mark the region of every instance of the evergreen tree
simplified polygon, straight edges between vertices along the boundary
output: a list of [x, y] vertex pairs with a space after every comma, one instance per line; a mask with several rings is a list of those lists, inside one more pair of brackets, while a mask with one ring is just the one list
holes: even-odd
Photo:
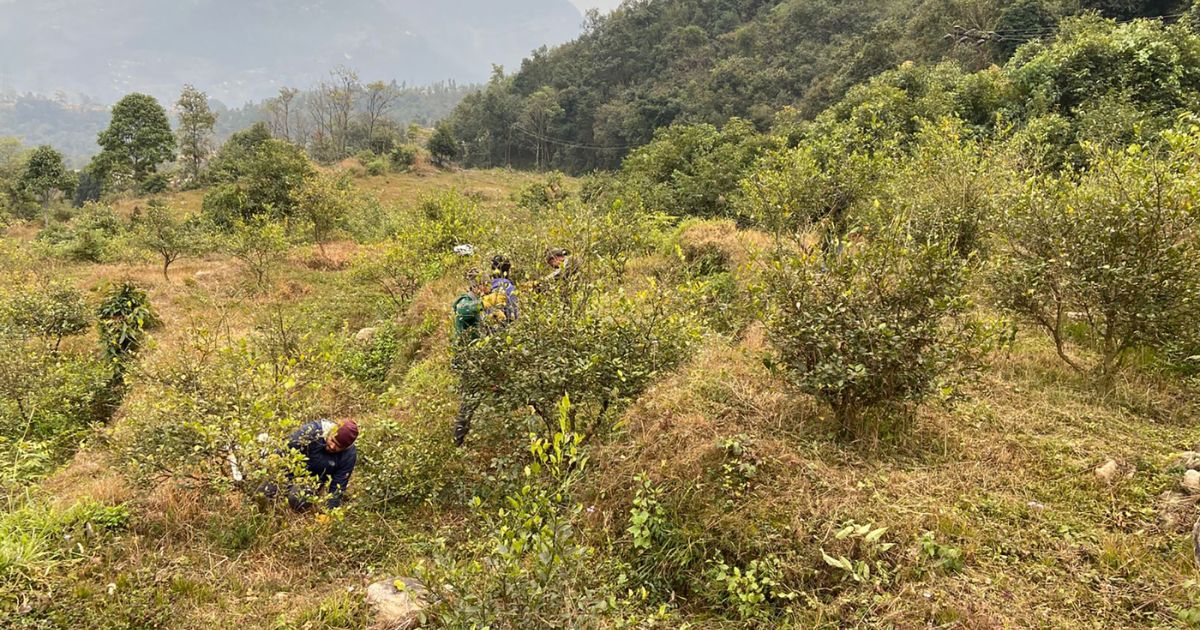
[[436, 130], [430, 139], [427, 147], [431, 154], [435, 163], [439, 166], [446, 166], [455, 160], [459, 154], [459, 148], [458, 143], [453, 133], [447, 125], [442, 124], [437, 126]]
[[67, 171], [61, 154], [52, 147], [43, 145], [37, 148], [30, 157], [18, 186], [27, 197], [37, 200], [42, 208], [46, 225], [49, 225], [49, 205], [57, 191], [65, 195], [72, 195], [75, 185], [75, 178]]
[[134, 93], [122, 98], [112, 109], [112, 120], [108, 128], [98, 135], [98, 143], [102, 149], [95, 162], [106, 177], [117, 171], [126, 172], [138, 183], [144, 182], [157, 172], [158, 165], [173, 160], [176, 143], [166, 112], [153, 96]]

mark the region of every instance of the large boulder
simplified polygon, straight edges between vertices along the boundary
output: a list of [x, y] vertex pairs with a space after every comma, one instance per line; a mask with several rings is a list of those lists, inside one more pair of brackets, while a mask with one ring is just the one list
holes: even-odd
[[429, 592], [418, 580], [411, 578], [399, 578], [390, 580], [384, 580], [371, 584], [366, 590], [366, 601], [374, 610], [376, 621], [376, 627], [382, 630], [411, 630], [422, 626], [426, 620], [426, 611], [429, 605]]

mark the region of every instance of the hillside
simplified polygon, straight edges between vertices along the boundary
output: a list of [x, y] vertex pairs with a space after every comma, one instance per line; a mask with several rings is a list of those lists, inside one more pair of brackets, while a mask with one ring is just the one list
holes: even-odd
[[347, 2], [258, 0], [194, 0], [166, 3], [149, 0], [11, 0], [0, 3], [0, 88], [22, 92], [83, 94], [108, 103], [132, 91], [150, 93], [162, 99], [173, 98], [185, 82], [200, 86], [219, 100], [237, 104], [270, 96], [281, 86], [312, 85], [339, 64], [358, 68], [365, 76], [418, 84], [454, 79], [465, 83], [486, 80], [492, 63], [514, 66], [536, 46], [563, 42], [576, 34], [583, 17], [568, 0], [524, 0], [500, 3], [476, 0], [449, 2], [355, 0]]
[[[529, 58], [517, 71], [461, 105], [450, 123], [467, 148], [467, 163], [484, 166], [513, 165], [557, 168], [576, 173], [615, 168], [630, 149], [649, 142], [656, 130], [675, 122], [720, 124], [734, 116], [752, 120], [761, 130], [770, 126], [781, 107], [792, 107], [811, 117], [839, 99], [849, 88], [905, 61], [926, 62], [951, 59], [969, 71], [1004, 62], [1018, 44], [1051, 36], [1060, 16], [1094, 9], [1117, 19], [1154, 15], [1177, 15], [1189, 5], [1184, 0], [1148, 3], [1027, 1], [982, 3], [935, 0], [890, 0], [886, 2], [828, 2], [821, 0], [654, 0], [629, 4], [595, 22], [575, 41]], [[950, 37], [957, 27], [998, 34], [985, 40]]]
[[99, 201], [72, 207], [61, 157], [0, 142], [0, 336], [0, 627], [19, 630], [249, 627], [318, 630], [409, 627], [513, 629], [1170, 628], [1200, 625], [1200, 430], [1200, 8], [1179, 20], [1068, 18], [1054, 25], [1054, 38], [1021, 46], [1004, 65], [971, 70], [956, 62], [903, 63], [854, 86], [816, 115], [784, 107], [767, 130], [747, 120], [663, 126], [613, 172], [584, 176], [461, 167], [445, 127], [380, 155], [365, 151], [327, 166], [262, 126], [226, 141], [189, 190], [173, 190], [151, 163], [98, 181]]

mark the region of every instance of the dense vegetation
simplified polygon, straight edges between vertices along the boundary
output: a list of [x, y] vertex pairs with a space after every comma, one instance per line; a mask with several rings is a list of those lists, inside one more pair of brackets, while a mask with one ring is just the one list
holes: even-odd
[[608, 16], [593, 16], [584, 35], [569, 45], [536, 52], [514, 75], [496, 74], [484, 92], [466, 98], [448, 123], [466, 147], [464, 159], [468, 165], [550, 167], [577, 173], [617, 167], [629, 149], [647, 143], [658, 129], [676, 122], [722, 125], [732, 117], [744, 118], [763, 130], [775, 123], [780, 108], [793, 107], [804, 117], [813, 116], [840, 99], [851, 88], [905, 61], [924, 62], [952, 60], [969, 71], [1004, 63], [1019, 43], [1052, 37], [1059, 17], [1092, 10], [1118, 20], [1155, 15], [1179, 16], [1190, 5], [1187, 1], [1133, 2], [1028, 0], [1000, 1], [897, 0], [886, 2], [848, 2], [801, 0], [662, 0], [629, 3]]
[[[1056, 37], [1020, 46], [1002, 68], [905, 62], [851, 88], [816, 115], [783, 107], [767, 129], [742, 118], [661, 127], [614, 172], [582, 177], [452, 169], [464, 156], [446, 125], [420, 151], [365, 154], [330, 168], [265, 124], [235, 134], [186, 178], [162, 180], [163, 164], [138, 158], [188, 139], [164, 133], [160, 108], [131, 95], [125, 143], [107, 143], [98, 200], [72, 207], [73, 180], [54, 149], [0, 145], [8, 230], [0, 248], [0, 488], [0, 621], [7, 627], [366, 627], [372, 619], [360, 591], [373, 580], [418, 577], [433, 594], [428, 621], [445, 627], [566, 628], [938, 626], [1093, 627], [1176, 626], [1200, 622], [1191, 543], [1200, 465], [1193, 421], [1200, 392], [1200, 102], [1200, 38], [1191, 21], [1112, 20], [1089, 14], [1055, 24]], [[358, 418], [360, 462], [344, 506], [302, 515], [256, 491], [300, 472], [282, 443], [290, 429], [322, 416]], [[512, 258], [521, 315], [468, 341], [452, 337], [448, 311], [470, 268], [486, 266], [496, 252]], [[465, 448], [453, 447], [450, 425], [464, 396], [479, 406]], [[544, 281], [547, 247], [570, 249], [572, 271]], [[651, 12], [706, 3], [629, 3], [608, 25]], [[554, 148], [523, 148], [553, 165]]]

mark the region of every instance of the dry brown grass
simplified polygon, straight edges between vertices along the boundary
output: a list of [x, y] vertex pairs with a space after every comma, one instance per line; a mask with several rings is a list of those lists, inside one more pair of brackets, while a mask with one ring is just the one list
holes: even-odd
[[50, 477], [42, 482], [41, 487], [53, 500], [53, 505], [59, 508], [65, 508], [82, 500], [91, 499], [106, 505], [117, 505], [129, 500], [134, 496], [133, 489], [125, 478], [121, 476], [110, 455], [102, 451], [94, 450], [79, 451], [71, 461]]
[[[1139, 376], [1105, 395], [1067, 371], [1041, 339], [1024, 340], [1010, 358], [999, 360], [961, 403], [921, 408], [914, 432], [896, 442], [858, 446], [839, 443], [814, 402], [787, 391], [758, 361], [763, 346], [760, 332], [755, 329], [735, 345], [714, 339], [688, 366], [650, 390], [624, 417], [627, 433], [596, 451], [588, 499], [599, 506], [592, 522], [620, 536], [638, 473], [645, 473], [668, 490], [665, 501], [678, 526], [707, 537], [709, 546], [741, 558], [784, 553], [822, 602], [808, 622], [906, 626], [948, 623], [968, 627], [1123, 627], [1167, 622], [1190, 603], [1183, 583], [1193, 571], [1187, 534], [1196, 515], [1196, 502], [1175, 492], [1179, 476], [1168, 469], [1176, 452], [1190, 447], [1194, 432], [1174, 420], [1194, 396], [1159, 379]], [[837, 548], [831, 534], [849, 519], [888, 527], [897, 581], [872, 603], [863, 588], [838, 581], [821, 562], [820, 550]], [[727, 506], [720, 480], [725, 455], [720, 441], [737, 436], [744, 442], [761, 470], [747, 496]], [[965, 568], [956, 574], [920, 573], [922, 562], [916, 538], [926, 532], [964, 552]], [[1100, 482], [1092, 471], [1110, 457], [1122, 463], [1124, 474], [1111, 484]]]
[[[693, 359], [657, 383], [627, 410], [615, 435], [593, 449], [583, 495], [595, 540], [623, 537], [638, 473], [663, 486], [671, 520], [707, 550], [741, 562], [775, 552], [788, 560], [788, 573], [814, 597], [797, 625], [907, 627], [1123, 627], [1172, 625], [1175, 610], [1192, 605], [1185, 581], [1194, 575], [1187, 534], [1197, 515], [1197, 501], [1178, 493], [1179, 474], [1169, 469], [1173, 456], [1198, 440], [1193, 424], [1200, 401], [1194, 391], [1172, 379], [1134, 371], [1108, 391], [1097, 388], [1065, 368], [1045, 341], [1028, 335], [1007, 356], [999, 356], [957, 404], [923, 406], [910, 433], [872, 445], [839, 442], [823, 408], [789, 388], [760, 361], [768, 348], [761, 328], [752, 326], [736, 339], [709, 337]], [[363, 508], [341, 525], [322, 525], [309, 516], [258, 515], [241, 498], [217, 497], [165, 484], [144, 493], [130, 485], [112, 459], [95, 449], [83, 452], [40, 487], [64, 505], [89, 496], [106, 504], [128, 503], [135, 514], [134, 530], [80, 579], [102, 590], [111, 575], [143, 567], [168, 584], [179, 580], [176, 627], [199, 628], [233, 624], [258, 627], [282, 624], [313, 603], [366, 583], [372, 568], [395, 567], [412, 550], [405, 537], [432, 523], [452, 523], [460, 506], [437, 506], [405, 523]], [[223, 255], [179, 260], [166, 283], [153, 262], [63, 266], [53, 271], [92, 293], [114, 280], [131, 279], [147, 289], [165, 325], [155, 332], [147, 361], [180, 352], [190, 326], [221, 327], [234, 339], [249, 332], [265, 310], [315, 304], [331, 307], [345, 300], [342, 270], [358, 246], [340, 241], [326, 245], [328, 263], [315, 263], [316, 248], [297, 248], [270, 293], [251, 294], [236, 263]], [[355, 184], [389, 204], [413, 204], [422, 194], [455, 188], [476, 195], [486, 208], [505, 206], [514, 189], [538, 178], [504, 171], [436, 172], [364, 178]], [[848, 520], [889, 527], [891, 581], [874, 588], [843, 581], [821, 561], [821, 551], [841, 549], [832, 534]], [[416, 356], [441, 368], [448, 355], [448, 305], [462, 289], [462, 280], [452, 273], [423, 287], [398, 321], [409, 327], [434, 319], [444, 324], [424, 339]], [[761, 233], [739, 231], [727, 220], [690, 223], [677, 236], [682, 249], [722, 251], [735, 269], [746, 269], [772, 243]], [[363, 393], [329, 387], [320, 401], [332, 413], [364, 414], [364, 426], [388, 413], [409, 424], [447, 422], [399, 409], [365, 409]], [[744, 497], [733, 498], [722, 485], [723, 439], [742, 441], [758, 471]], [[964, 569], [946, 573], [929, 570], [916, 541], [925, 532], [964, 552]], [[238, 550], [221, 541], [229, 531], [259, 517], [273, 519], [261, 538]], [[672, 265], [671, 256], [653, 254], [630, 260], [627, 274], [635, 285]], [[350, 559], [338, 553], [342, 527], [369, 541]], [[1112, 458], [1123, 472], [1110, 483], [1098, 481], [1092, 470]], [[467, 450], [484, 473], [493, 444]], [[177, 208], [198, 208], [202, 192], [179, 194]], [[355, 326], [368, 316], [354, 312], [346, 320]], [[120, 212], [131, 212], [134, 200], [122, 200]]]

